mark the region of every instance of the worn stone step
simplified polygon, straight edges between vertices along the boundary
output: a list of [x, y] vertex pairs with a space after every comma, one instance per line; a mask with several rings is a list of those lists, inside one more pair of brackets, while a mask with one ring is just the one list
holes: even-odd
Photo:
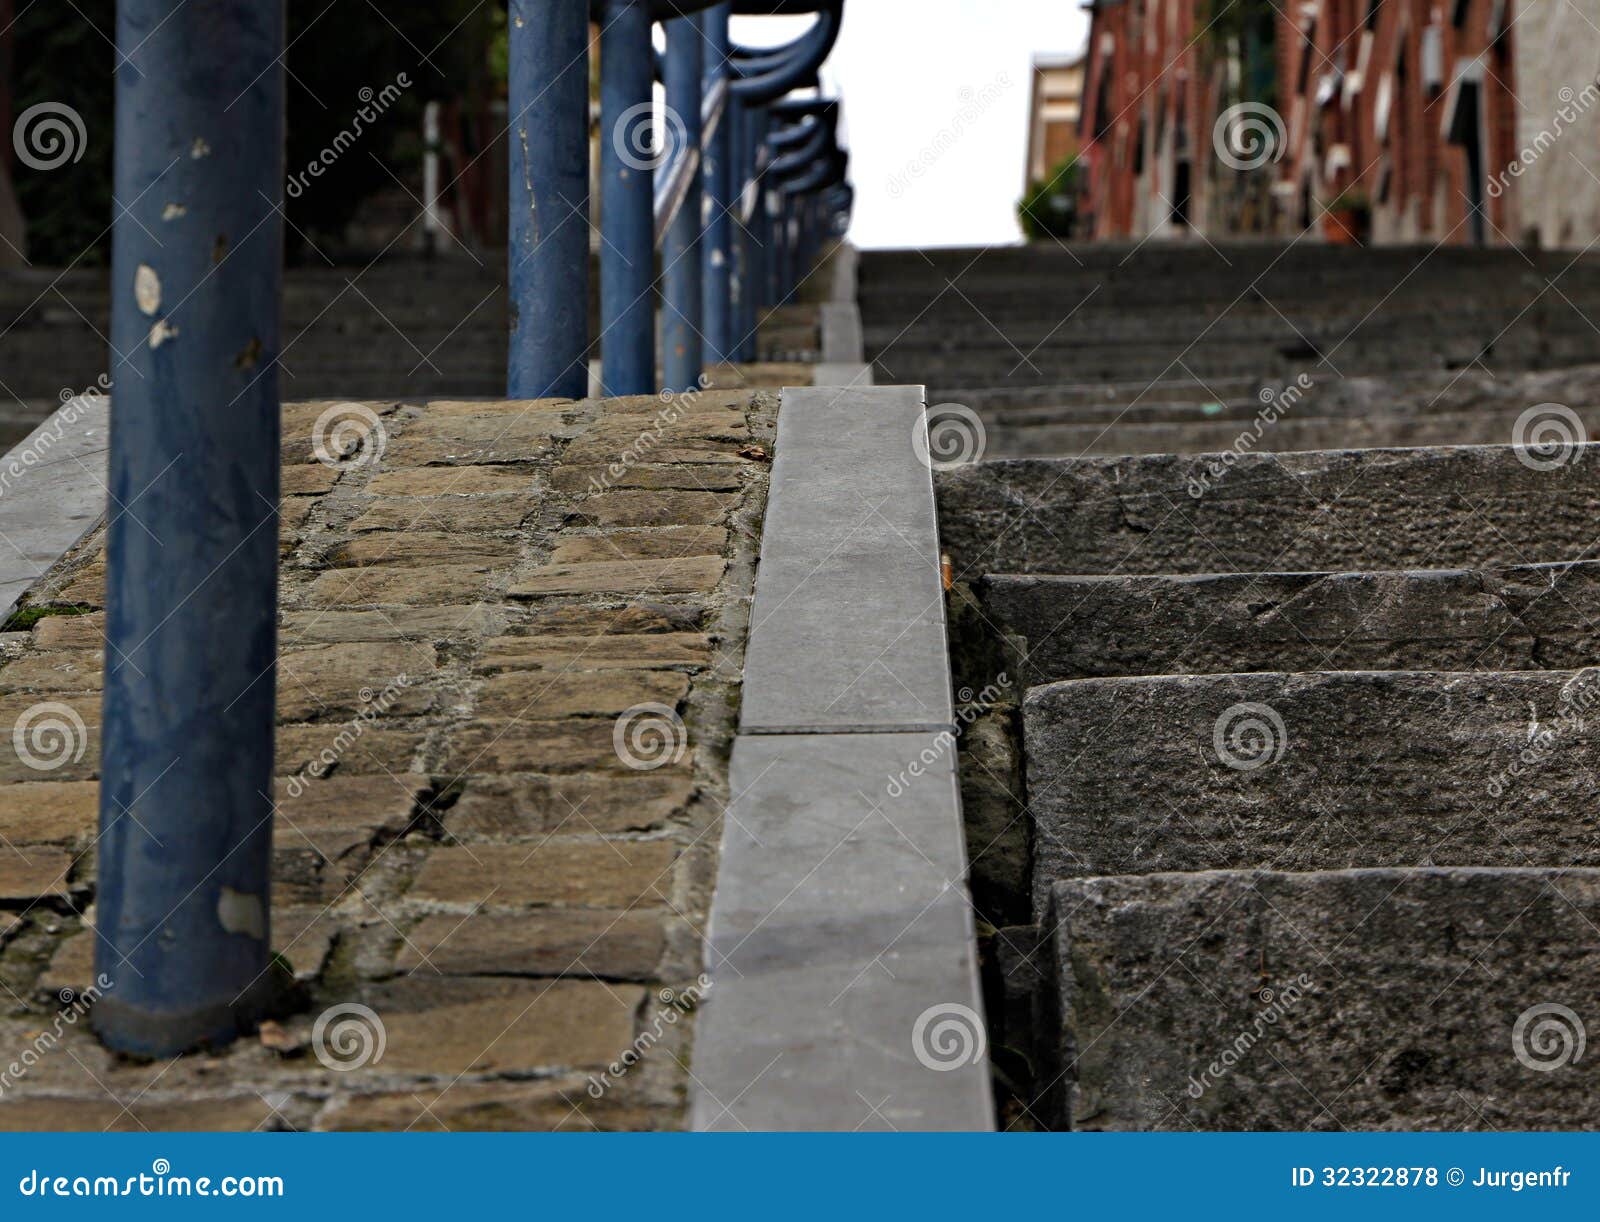
[[1499, 334], [1491, 327], [1478, 334], [1451, 339], [1413, 341], [1401, 336], [1382, 341], [1318, 346], [1287, 335], [1281, 343], [1246, 344], [1227, 342], [1103, 345], [1037, 350], [999, 345], [985, 355], [925, 351], [903, 355], [897, 351], [870, 356], [885, 379], [940, 384], [968, 381], [984, 384], [1036, 385], [1080, 381], [1136, 381], [1142, 376], [1157, 380], [1188, 369], [1192, 376], [1268, 377], [1302, 370], [1322, 378], [1338, 376], [1333, 370], [1365, 374], [1464, 367], [1485, 358], [1496, 368], [1521, 369], [1556, 363], [1590, 364], [1600, 360], [1600, 335], [1590, 331], [1556, 334], [1534, 329], [1519, 329]]
[[1372, 866], [1600, 866], [1600, 833], [1590, 816], [1600, 762], [1600, 737], [1583, 722], [1600, 704], [1600, 669], [1576, 671], [1473, 672], [1351, 671], [1170, 676], [1069, 681], [1030, 689], [1023, 706], [1028, 796], [1034, 831], [1034, 898], [1037, 911], [1053, 883], [1064, 877], [1217, 869], [1319, 870]]
[[[1315, 355], [1287, 355], [1258, 351], [1247, 353], [1220, 348], [1113, 361], [1108, 355], [1086, 354], [1081, 362], [1025, 365], [1019, 360], [984, 366], [949, 363], [918, 369], [913, 364], [895, 361], [875, 363], [876, 384], [919, 384], [937, 386], [966, 382], [1025, 387], [1095, 382], [1163, 381], [1180, 372], [1180, 365], [1205, 384], [1217, 379], [1285, 379], [1304, 374], [1313, 378], [1334, 377], [1327, 362]], [[1453, 373], [1483, 361], [1491, 361], [1495, 370], [1518, 373], [1556, 364], [1593, 364], [1600, 355], [1600, 337], [1585, 340], [1518, 343], [1514, 348], [1496, 347], [1493, 352], [1470, 342], [1450, 349], [1414, 348], [1363, 351], [1359, 361], [1344, 361], [1344, 349], [1335, 357], [1349, 374], [1392, 376], [1410, 372]]]
[[1600, 561], [1490, 569], [1323, 573], [1249, 573], [1185, 576], [1110, 576], [990, 575], [980, 584], [985, 620], [1012, 641], [1024, 687], [1080, 678], [1273, 671], [1356, 670], [1499, 670], [1578, 669], [1600, 660]]
[[[1525, 302], [1509, 301], [1461, 309], [1420, 301], [1335, 311], [1234, 307], [1210, 319], [1186, 307], [1131, 317], [1096, 303], [1065, 318], [1045, 312], [995, 312], [970, 306], [967, 314], [923, 315], [911, 323], [876, 318], [864, 331], [867, 350], [903, 357], [958, 352], [981, 356], [992, 351], [1044, 352], [1093, 344], [1121, 346], [1145, 344], [1184, 345], [1195, 343], [1285, 342], [1301, 339], [1323, 345], [1483, 334], [1487, 338], [1519, 329], [1578, 329], [1584, 320], [1570, 315], [1528, 311]], [[974, 321], [996, 324], [974, 328]]]
[[1580, 410], [1600, 403], [1600, 365], [1589, 364], [1549, 370], [1487, 372], [1473, 368], [1444, 374], [1434, 371], [1400, 372], [1383, 376], [1309, 377], [1302, 383], [1249, 376], [1201, 381], [1175, 370], [1174, 375], [1157, 381], [1065, 383], [1059, 386], [1020, 386], [971, 382], [929, 383], [929, 403], [957, 402], [1007, 424], [1072, 423], [1120, 418], [1129, 422], [1184, 421], [1211, 418], [1252, 418], [1266, 403], [1283, 400], [1293, 387], [1293, 410], [1302, 415], [1334, 416], [1380, 414], [1400, 416], [1492, 410], [1518, 411], [1540, 402], [1557, 402]]
[[1310, 417], [1278, 420], [1259, 426], [1251, 420], [1215, 420], [1185, 423], [1143, 423], [1001, 426], [988, 429], [986, 455], [993, 458], [1060, 457], [1178, 453], [1215, 453], [1234, 449], [1262, 452], [1312, 451], [1340, 447], [1405, 447], [1510, 443], [1519, 414], [1469, 414], [1411, 417]]
[[1351, 450], [1242, 455], [1218, 477], [1212, 455], [982, 461], [937, 473], [942, 543], [959, 578], [990, 572], [1078, 574], [1160, 574], [1472, 567], [1578, 560], [1590, 553], [1598, 534], [1592, 507], [1600, 500], [1600, 454], [1593, 443], [1571, 447], [1565, 464], [1538, 470], [1536, 453], [1507, 446]]
[[1600, 872], [1587, 869], [1369, 869], [1305, 874], [1226, 872], [1095, 878], [1058, 884], [1052, 891], [1047, 927], [1046, 1051], [1044, 1112], [1065, 1128], [1117, 1130], [1482, 1130], [1590, 1129], [1600, 1123], [1600, 1058], [1583, 1054], [1584, 1026], [1600, 1019]]

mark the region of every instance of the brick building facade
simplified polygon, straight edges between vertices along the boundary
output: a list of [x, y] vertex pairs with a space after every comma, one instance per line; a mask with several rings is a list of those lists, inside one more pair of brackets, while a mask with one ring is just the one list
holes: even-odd
[[1081, 205], [1097, 238], [1176, 234], [1191, 226], [1207, 234], [1292, 234], [1327, 225], [1327, 212], [1354, 213], [1374, 241], [1434, 240], [1452, 244], [1504, 244], [1520, 233], [1516, 182], [1499, 172], [1518, 158], [1518, 116], [1510, 0], [1308, 0], [1281, 6], [1262, 0], [1092, 0], [1082, 131], [1086, 172]]

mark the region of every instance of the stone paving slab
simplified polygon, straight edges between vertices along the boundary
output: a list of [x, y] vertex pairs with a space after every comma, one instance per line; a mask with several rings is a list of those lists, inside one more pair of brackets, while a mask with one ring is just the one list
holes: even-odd
[[0, 538], [0, 620], [9, 615], [23, 594], [69, 548], [94, 526], [105, 506], [106, 451], [109, 434], [109, 401], [102, 393], [71, 397], [0, 459], [0, 494], [4, 500], [4, 528]]
[[725, 824], [722, 868], [708, 962], [715, 980], [697, 1040], [718, 1054], [697, 1059], [693, 1127], [708, 1131], [989, 1129], [992, 1107], [977, 998], [976, 951], [951, 746], [934, 734], [741, 736], [735, 743], [732, 770], [734, 801]]
[[915, 440], [925, 412], [920, 387], [866, 389], [786, 389], [752, 626], [741, 733], [793, 733], [940, 729], [953, 721], [930, 465], [918, 456]]
[[[305, 990], [297, 1008], [255, 1039], [153, 1065], [112, 1057], [76, 1021], [56, 1048], [0, 1094], [0, 1128], [672, 1128], [681, 1125], [716, 840], [778, 397], [746, 389], [614, 401], [368, 403], [382, 430], [329, 466], [313, 460], [310, 436], [327, 405], [287, 405], [281, 608], [273, 940]], [[27, 630], [0, 640], [0, 1064], [30, 1043], [92, 975], [99, 699], [105, 582], [100, 531], [65, 555], [23, 600]], [[19, 754], [12, 730], [43, 707], [58, 729]], [[351, 1026], [352, 1068], [314, 1026], [322, 1015]]]

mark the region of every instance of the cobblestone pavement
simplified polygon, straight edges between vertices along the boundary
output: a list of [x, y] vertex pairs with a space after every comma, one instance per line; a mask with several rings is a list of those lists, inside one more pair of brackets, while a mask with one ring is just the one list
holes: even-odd
[[[91, 980], [104, 561], [97, 533], [59, 562], [0, 639], [0, 1128], [673, 1128], [682, 1122], [693, 1006], [702, 994], [700, 932], [708, 909], [777, 394], [750, 389], [603, 401], [293, 404], [285, 408], [274, 943], [305, 991], [297, 1011], [223, 1052], [152, 1064], [114, 1058], [88, 1033], [79, 999]], [[712, 385], [797, 381], [794, 369], [721, 370]]]

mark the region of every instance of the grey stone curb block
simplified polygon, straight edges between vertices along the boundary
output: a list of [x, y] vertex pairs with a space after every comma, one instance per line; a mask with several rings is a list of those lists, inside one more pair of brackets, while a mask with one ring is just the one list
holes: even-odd
[[[964, 892], [966, 867], [952, 743], [931, 734], [742, 737], [736, 741], [730, 771], [735, 799], [725, 817], [722, 857], [709, 937], [709, 970], [713, 980], [696, 1032], [692, 1126], [695, 1130], [988, 1130], [993, 1124], [970, 907]], [[946, 764], [910, 775], [914, 762], [931, 756]]]
[[914, 435], [925, 426], [921, 387], [784, 389], [745, 669], [741, 733], [879, 732], [945, 729], [954, 723], [931, 470], [917, 455]]
[[741, 733], [735, 741], [707, 956], [711, 985], [696, 1029], [691, 1124], [696, 1130], [991, 1130], [994, 1120], [959, 792], [939, 547], [921, 387], [825, 388], [784, 389], [745, 667]]
[[26, 590], [95, 525], [106, 509], [106, 475], [110, 400], [105, 395], [76, 397], [68, 401], [0, 460], [0, 568], [0, 619], [9, 616]]

